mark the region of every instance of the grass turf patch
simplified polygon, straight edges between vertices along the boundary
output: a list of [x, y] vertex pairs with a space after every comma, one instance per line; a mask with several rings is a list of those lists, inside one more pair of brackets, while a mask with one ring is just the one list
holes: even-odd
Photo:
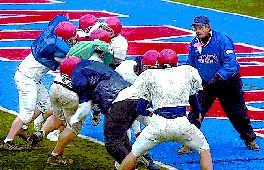
[[[109, 169], [114, 169], [114, 160], [107, 152], [104, 146], [95, 142], [93, 142], [87, 139], [84, 139], [80, 137], [76, 137], [66, 148], [63, 155], [74, 160], [74, 164], [65, 166], [62, 165], [58, 166], [52, 166], [47, 164], [47, 160], [56, 144], [56, 142], [52, 142], [48, 140], [45, 140], [38, 145], [34, 150], [30, 151], [0, 151], [0, 169], [54, 169], [58, 170], [63, 169], [75, 169], [82, 170], [80, 169], [93, 170], [98, 169], [102, 170]], [[14, 115], [4, 112], [0, 110], [0, 139], [2, 142], [5, 138], [16, 115]], [[16, 137], [15, 142], [20, 145], [25, 145], [24, 141], [18, 137]], [[34, 132], [32, 124], [29, 128], [29, 132]], [[146, 168], [140, 165], [139, 168], [141, 170], [145, 170]], [[165, 170], [165, 167], [160, 169]]]
[[262, 0], [213, 0], [215, 1], [209, 0], [198, 0], [200, 1], [194, 0], [172, 0], [170, 1], [178, 2], [186, 4], [208, 8], [215, 9], [222, 11], [240, 14], [264, 19], [264, 9], [263, 11], [264, 1]]

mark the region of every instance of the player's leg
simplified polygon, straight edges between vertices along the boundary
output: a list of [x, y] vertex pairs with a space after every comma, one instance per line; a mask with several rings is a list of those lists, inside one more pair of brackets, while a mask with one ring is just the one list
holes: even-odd
[[[202, 91], [199, 92], [198, 97], [199, 103], [201, 108], [202, 120], [203, 120], [206, 114], [209, 110], [214, 102], [217, 96], [217, 90], [216, 92], [215, 88], [211, 88], [207, 87]], [[202, 127], [201, 126], [201, 122], [198, 121], [198, 115], [194, 115], [191, 111], [188, 115], [188, 120], [198, 128]], [[192, 149], [187, 146], [183, 146], [177, 151], [178, 155], [190, 154], [189, 153], [193, 152], [193, 149]]]
[[201, 169], [208, 170], [209, 170], [213, 169], [211, 153], [210, 152], [210, 148], [208, 143], [205, 137], [201, 131], [187, 120], [186, 117], [179, 117], [174, 124], [174, 126], [170, 126], [173, 130], [170, 131], [172, 132], [174, 131], [175, 136], [174, 138], [172, 134], [172, 137], [175, 141], [180, 142], [192, 149], [198, 151], [198, 152], [200, 156], [200, 163]]
[[15, 78], [18, 90], [19, 96], [19, 100], [20, 112], [18, 116], [16, 117], [11, 126], [9, 132], [0, 148], [2, 150], [21, 150], [21, 148], [15, 146], [13, 142], [15, 138], [21, 129], [23, 125], [29, 123], [32, 118], [34, 113], [34, 109], [36, 105], [37, 97], [37, 90], [35, 81], [23, 75], [21, 72], [17, 71], [15, 75]]
[[52, 152], [50, 157], [48, 157], [47, 163], [53, 165], [57, 165], [64, 164], [62, 165], [72, 164], [73, 162], [73, 160], [71, 159], [69, 159], [63, 156], [63, 153], [66, 146], [73, 140], [76, 135], [76, 133], [70, 129], [66, 127], [60, 134], [57, 142], [55, 147]]
[[[61, 91], [60, 98], [60, 103], [63, 103], [61, 107], [63, 115], [61, 116], [63, 117], [65, 122], [64, 125], [67, 125], [66, 126], [60, 134], [57, 141], [56, 145], [53, 150], [50, 157], [48, 159], [48, 164], [72, 164], [74, 160], [64, 157], [63, 154], [64, 150], [73, 139], [77, 136], [81, 129], [84, 121], [85, 121], [85, 117], [73, 124], [72, 125], [70, 120], [75, 113], [78, 108], [78, 96], [74, 93], [68, 90], [64, 89], [65, 90]], [[54, 111], [54, 117], [56, 114]], [[63, 118], [59, 119], [62, 120], [62, 119]]]
[[122, 101], [120, 102], [114, 103], [110, 110], [108, 114], [105, 115], [104, 130], [105, 142], [105, 146], [108, 152], [114, 159], [120, 163], [122, 162], [122, 161], [130, 151], [127, 145], [126, 147], [126, 143], [127, 144], [129, 145], [129, 141], [127, 135], [127, 131], [130, 127], [133, 122], [136, 118], [137, 115], [133, 116], [133, 121], [131, 115], [135, 113], [135, 109], [137, 105], [137, 101]]
[[[159, 143], [158, 138], [156, 135], [157, 129], [158, 127], [152, 124], [152, 125], [150, 124], [149, 126], [145, 127], [142, 131], [140, 135], [136, 140], [132, 146], [132, 150], [123, 160], [121, 164], [119, 169], [124, 170], [129, 170], [134, 168], [138, 161], [142, 162], [146, 159], [143, 156], [146, 153], [152, 148]], [[146, 164], [148, 164], [148, 161], [146, 160]]]
[[219, 101], [227, 115], [230, 121], [236, 130], [240, 135], [241, 139], [245, 141], [245, 145], [251, 150], [260, 150], [260, 147], [255, 143], [256, 136], [250, 123], [250, 119], [247, 113], [247, 108], [245, 104], [244, 97], [244, 93], [242, 89], [242, 83], [240, 78], [239, 75], [235, 75], [230, 80], [229, 79], [227, 84], [225, 84], [222, 88], [223, 93], [221, 93], [219, 97]]
[[33, 119], [34, 121], [34, 125], [35, 131], [40, 130], [45, 120], [43, 116], [43, 114], [49, 111], [51, 107], [50, 99], [46, 87], [40, 82], [37, 83], [38, 98], [38, 102], [36, 106], [34, 114], [36, 117], [37, 118]]

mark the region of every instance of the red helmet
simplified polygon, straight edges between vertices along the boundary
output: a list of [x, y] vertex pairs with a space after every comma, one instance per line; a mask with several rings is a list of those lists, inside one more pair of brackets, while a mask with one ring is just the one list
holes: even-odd
[[98, 18], [93, 15], [89, 14], [85, 14], [87, 15], [82, 16], [79, 21], [79, 28], [83, 30], [83, 31], [90, 30], [90, 28], [98, 22]]
[[69, 21], [65, 21], [60, 23], [56, 26], [55, 31], [55, 35], [62, 38], [62, 39], [67, 41], [68, 40], [76, 36], [77, 32], [77, 28], [70, 22]]
[[110, 34], [106, 31], [101, 29], [97, 29], [91, 32], [89, 37], [88, 40], [91, 41], [98, 39], [107, 43], [110, 43], [111, 39], [111, 38]]
[[81, 60], [82, 59], [72, 56], [71, 57], [64, 59], [60, 64], [60, 72], [61, 74], [65, 74], [71, 77], [73, 69], [76, 67]]
[[144, 65], [147, 66], [156, 66], [157, 62], [157, 58], [161, 55], [160, 54], [158, 51], [154, 50], [150, 50], [146, 52], [143, 56], [142, 61], [141, 60], [143, 67]]
[[104, 22], [105, 22], [110, 29], [111, 29], [115, 36], [116, 36], [121, 33], [122, 28], [122, 24], [121, 24], [120, 20], [115, 17], [110, 17], [106, 18]]
[[178, 61], [178, 57], [176, 52], [174, 50], [170, 49], [165, 49], [160, 52], [160, 56], [157, 59], [158, 64], [161, 65], [168, 64], [173, 65], [177, 65]]

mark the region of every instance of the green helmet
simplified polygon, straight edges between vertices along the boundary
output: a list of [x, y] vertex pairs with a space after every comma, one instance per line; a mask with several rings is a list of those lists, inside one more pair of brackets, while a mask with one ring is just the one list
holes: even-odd
[[108, 65], [112, 62], [113, 58], [113, 53], [108, 43], [98, 40], [94, 40], [96, 41], [83, 41], [79, 42], [72, 47], [70, 49], [68, 53], [67, 52], [67, 57], [74, 56], [79, 58], [83, 60], [87, 60], [92, 56], [94, 52], [99, 51], [101, 51], [102, 52], [101, 57], [100, 57], [105, 64]]

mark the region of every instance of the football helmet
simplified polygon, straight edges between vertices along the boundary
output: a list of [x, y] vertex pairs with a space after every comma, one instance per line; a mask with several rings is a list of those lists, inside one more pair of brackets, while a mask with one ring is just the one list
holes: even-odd
[[60, 72], [61, 74], [65, 74], [69, 76], [70, 77], [71, 77], [73, 69], [76, 67], [81, 60], [81, 59], [74, 56], [70, 56], [72, 57], [67, 58], [60, 63]]
[[101, 29], [97, 29], [91, 32], [89, 37], [88, 40], [91, 41], [98, 39], [107, 43], [110, 43], [111, 39], [111, 38], [110, 34], [106, 31]]
[[122, 25], [120, 21], [120, 20], [115, 17], [109, 17], [105, 19], [101, 26], [102, 28], [103, 29], [109, 32], [112, 37], [114, 37], [120, 34], [122, 29]]
[[55, 31], [55, 35], [58, 37], [62, 37], [61, 38], [66, 41], [74, 37], [76, 37], [77, 33], [77, 29], [72, 23], [68, 21], [66, 21], [59, 23], [56, 27], [54, 33]]
[[177, 54], [174, 50], [170, 49], [165, 49], [160, 52], [160, 56], [157, 59], [158, 64], [160, 65], [164, 65], [168, 64], [172, 66], [176, 66], [178, 62], [178, 58]]
[[143, 56], [142, 61], [141, 61], [143, 66], [157, 66], [157, 59], [160, 55], [160, 53], [158, 51], [154, 50], [150, 50], [146, 52]]
[[82, 29], [84, 32], [89, 33], [89, 32], [92, 27], [93, 26], [98, 22], [98, 18], [93, 15], [89, 14], [85, 14], [87, 15], [82, 16], [79, 21], [79, 29]]

